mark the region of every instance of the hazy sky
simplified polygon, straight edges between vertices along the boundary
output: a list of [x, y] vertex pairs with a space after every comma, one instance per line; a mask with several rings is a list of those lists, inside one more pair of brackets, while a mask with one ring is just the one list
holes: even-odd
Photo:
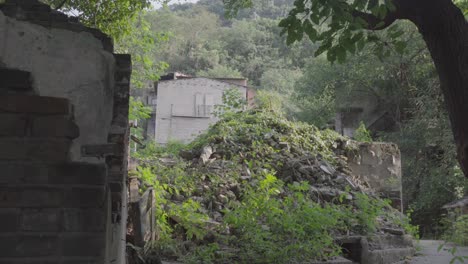
[[[169, 5], [177, 4], [190, 3], [194, 3], [199, 1], [197, 0], [169, 0]], [[161, 7], [162, 7], [161, 1], [153, 1], [153, 7], [157, 9]]]

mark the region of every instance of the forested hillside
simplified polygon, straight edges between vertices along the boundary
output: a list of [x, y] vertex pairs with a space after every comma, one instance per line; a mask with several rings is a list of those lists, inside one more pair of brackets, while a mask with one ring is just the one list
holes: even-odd
[[253, 8], [241, 10], [235, 18], [226, 18], [223, 3], [219, 0], [202, 0], [195, 4], [183, 4], [166, 7], [146, 13], [142, 20], [150, 25], [151, 31], [165, 37], [158, 42], [158, 47], [151, 52], [151, 60], [168, 63], [165, 72], [178, 71], [199, 76], [216, 77], [244, 77], [249, 79], [249, 84], [258, 90], [257, 99], [259, 104], [283, 113], [291, 119], [305, 121], [323, 128], [332, 125], [337, 105], [344, 105], [352, 99], [349, 95], [358, 90], [375, 95], [391, 108], [392, 119], [397, 126], [389, 132], [373, 131], [374, 140], [392, 141], [399, 144], [403, 154], [404, 195], [405, 207], [412, 210], [414, 222], [421, 225], [422, 230], [426, 235], [437, 234], [435, 226], [440, 221], [442, 205], [466, 193], [466, 182], [457, 164], [451, 132], [435, 69], [424, 43], [416, 28], [410, 24], [398, 23], [402, 31], [392, 27], [379, 33], [379, 40], [361, 50], [341, 64], [330, 64], [325, 56], [313, 57], [318, 46], [306, 39], [288, 46], [278, 24], [292, 6], [293, 1], [283, 0], [273, 0], [255, 1]]

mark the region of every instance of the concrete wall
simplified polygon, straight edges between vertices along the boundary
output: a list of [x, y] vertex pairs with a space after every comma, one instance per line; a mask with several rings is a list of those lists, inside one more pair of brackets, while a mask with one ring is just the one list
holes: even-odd
[[353, 175], [357, 176], [360, 180], [368, 184], [371, 188], [384, 197], [391, 199], [394, 207], [401, 208], [401, 192], [402, 188], [401, 179], [401, 156], [400, 151], [397, 145], [390, 143], [375, 142], [371, 143], [354, 143], [357, 144], [355, 149], [351, 150], [347, 153], [349, 166], [352, 171]]
[[227, 83], [221, 81], [205, 78], [192, 78], [190, 79], [184, 79], [163, 81], [158, 84], [156, 115], [156, 142], [164, 144], [171, 139], [179, 140], [184, 142], [188, 142], [192, 140], [201, 132], [207, 129], [209, 125], [219, 120], [211, 114], [215, 106], [222, 104], [222, 93], [230, 88], [237, 88], [243, 96], [247, 96], [247, 88], [245, 87]]
[[374, 132], [377, 131], [388, 131], [392, 129], [395, 123], [395, 121], [388, 115], [392, 110], [391, 106], [382, 101], [379, 96], [365, 91], [355, 91], [351, 93], [338, 93], [336, 102], [337, 106], [337, 114], [335, 120], [335, 130], [339, 133], [345, 136], [352, 137], [360, 122], [363, 121], [367, 128]]
[[106, 143], [112, 117], [113, 97], [113, 85], [114, 57], [110, 51], [106, 51], [101, 40], [86, 31], [76, 32], [65, 29], [53, 28], [15, 19], [7, 16], [0, 12], [0, 66], [28, 71], [32, 74], [34, 92], [39, 95], [68, 98], [74, 106], [75, 120], [80, 129], [81, 134], [73, 143], [71, 154], [73, 160], [99, 161], [94, 158], [80, 158], [80, 144], [101, 144]]

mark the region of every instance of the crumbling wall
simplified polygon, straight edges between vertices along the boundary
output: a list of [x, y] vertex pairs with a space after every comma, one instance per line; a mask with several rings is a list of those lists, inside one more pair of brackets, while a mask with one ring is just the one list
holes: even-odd
[[99, 161], [94, 158], [81, 158], [80, 153], [80, 146], [86, 144], [99, 144], [106, 143], [112, 117], [113, 99], [113, 73], [115, 65], [111, 42], [105, 35], [96, 30], [89, 29], [60, 13], [51, 11], [49, 7], [34, 1], [7, 1], [0, 9], [0, 63], [5, 67], [23, 70], [31, 73], [34, 92], [39, 95], [68, 98], [74, 106], [75, 121], [80, 128], [80, 135], [73, 143], [71, 154], [73, 160]]
[[402, 175], [401, 170], [401, 156], [400, 151], [397, 145], [392, 143], [376, 142], [370, 143], [359, 143], [347, 153], [349, 164], [352, 173], [374, 190], [379, 193], [385, 198], [392, 200], [393, 206], [401, 209], [401, 194], [402, 187], [401, 180]]
[[33, 95], [31, 87], [22, 79], [28, 74], [9, 69], [0, 69], [0, 77], [2, 81], [0, 85], [0, 129], [0, 212], [0, 263], [105, 263], [105, 226], [107, 205], [106, 196], [107, 169], [105, 165], [79, 162], [71, 162], [68, 155], [72, 140], [79, 134], [79, 127], [74, 123], [71, 103], [65, 98], [48, 97]]
[[128, 114], [131, 65], [130, 56], [113, 54], [112, 41], [104, 34], [97, 30], [85, 27], [75, 19], [54, 11], [36, 0], [9, 0], [0, 3], [0, 114], [3, 121], [0, 125], [0, 171], [5, 172], [0, 174], [0, 217], [5, 220], [0, 228], [0, 263], [125, 263], [126, 199], [127, 159], [128, 155]]

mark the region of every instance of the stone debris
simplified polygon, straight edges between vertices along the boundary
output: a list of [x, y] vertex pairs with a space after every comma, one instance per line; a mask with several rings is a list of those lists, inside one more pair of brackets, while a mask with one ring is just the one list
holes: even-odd
[[[271, 164], [283, 164], [274, 168], [277, 172], [277, 177], [286, 183], [299, 184], [302, 180], [311, 183], [310, 192], [318, 203], [343, 202], [352, 203], [355, 198], [349, 191], [355, 191], [365, 193], [372, 196], [376, 196], [365, 182], [354, 176], [347, 166], [346, 157], [338, 154], [333, 165], [319, 155], [314, 155], [284, 142], [280, 142], [271, 135], [266, 135], [270, 145], [281, 151], [275, 155]], [[252, 170], [245, 163], [239, 168], [236, 163], [227, 159], [230, 155], [232, 149], [242, 149], [242, 144], [231, 141], [224, 140], [219, 142], [204, 146], [197, 156], [197, 150], [182, 152], [180, 156], [192, 160], [192, 169], [204, 171], [208, 174], [226, 175], [231, 169], [238, 169], [240, 177], [236, 179], [226, 177], [216, 188], [206, 177], [204, 184], [199, 185], [193, 196], [185, 197], [181, 194], [173, 195], [172, 200], [176, 202], [181, 202], [189, 198], [200, 203], [204, 206], [203, 211], [210, 215], [208, 223], [219, 225], [223, 220], [224, 211], [230, 203], [235, 203], [239, 201], [243, 184], [257, 184], [256, 179], [252, 177]], [[405, 233], [391, 223], [382, 219], [380, 233], [387, 233], [401, 235]], [[206, 197], [205, 193], [213, 193], [212, 197]], [[335, 149], [336, 153], [344, 152], [342, 149]], [[166, 160], [165, 164], [170, 165], [174, 162]], [[245, 156], [241, 151], [238, 156]]]
[[[314, 130], [297, 133], [296, 128], [292, 128], [280, 122], [270, 121], [271, 132], [258, 135], [254, 130], [251, 135], [236, 135], [213, 136], [201, 141], [204, 145], [191, 145], [193, 149], [181, 151], [178, 158], [184, 159], [189, 165], [184, 170], [196, 172], [195, 190], [191, 194], [178, 193], [172, 195], [171, 200], [179, 204], [190, 199], [201, 204], [200, 211], [208, 216], [204, 228], [209, 232], [217, 232], [217, 235], [231, 235], [236, 232], [223, 224], [223, 215], [235, 205], [241, 203], [243, 190], [248, 186], [255, 186], [259, 184], [258, 175], [264, 172], [269, 172], [287, 185], [299, 185], [304, 181], [308, 183], [310, 197], [316, 202], [322, 205], [329, 203], [344, 204], [350, 205], [356, 210], [356, 200], [359, 193], [363, 193], [375, 198], [379, 195], [371, 189], [366, 181], [353, 174], [348, 164], [347, 152], [352, 151], [354, 143], [347, 139], [334, 134], [326, 136], [320, 135]], [[371, 235], [392, 235], [401, 236], [406, 233], [391, 220], [381, 215], [378, 219], [377, 230]], [[359, 237], [368, 235], [363, 233], [359, 227], [344, 234], [336, 232], [335, 237]], [[174, 160], [167, 160], [163, 161], [159, 159], [161, 166], [174, 166]], [[277, 193], [281, 197], [286, 197], [289, 191], [287, 187]], [[203, 239], [209, 242], [214, 241], [215, 236], [208, 235]], [[340, 259], [330, 263], [351, 263], [345, 259]], [[388, 207], [389, 214], [400, 215], [397, 211]], [[234, 254], [237, 249], [227, 249], [219, 249]], [[171, 218], [177, 224], [181, 219]], [[261, 225], [266, 230], [270, 229], [268, 225]], [[235, 129], [230, 127], [226, 130], [231, 131]], [[318, 134], [310, 136], [309, 132]], [[188, 178], [193, 174], [187, 173]]]

